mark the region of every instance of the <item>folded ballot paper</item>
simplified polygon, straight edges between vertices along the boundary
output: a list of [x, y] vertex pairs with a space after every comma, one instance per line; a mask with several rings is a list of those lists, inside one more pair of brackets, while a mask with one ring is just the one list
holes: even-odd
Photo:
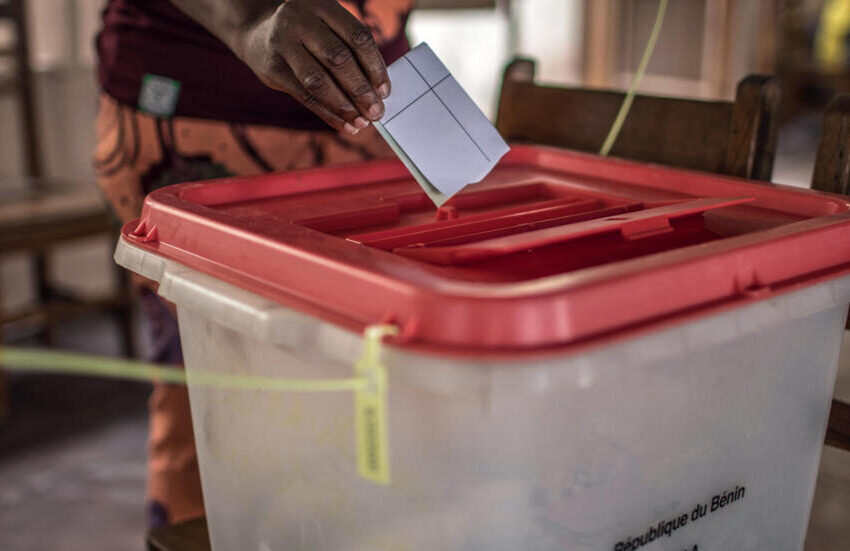
[[438, 207], [465, 186], [482, 180], [509, 149], [502, 137], [426, 43], [422, 43], [387, 68], [393, 91], [385, 101], [386, 113], [375, 126]]

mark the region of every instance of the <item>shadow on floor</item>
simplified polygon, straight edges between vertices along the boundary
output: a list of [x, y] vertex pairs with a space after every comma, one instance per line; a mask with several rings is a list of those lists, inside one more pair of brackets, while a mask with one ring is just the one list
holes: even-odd
[[93, 430], [127, 418], [136, 418], [145, 415], [147, 399], [150, 394], [150, 385], [138, 383], [56, 375], [31, 375], [13, 377], [11, 388], [11, 401], [10, 416], [0, 424], [0, 463], [19, 454], [42, 445], [52, 445], [87, 433]]

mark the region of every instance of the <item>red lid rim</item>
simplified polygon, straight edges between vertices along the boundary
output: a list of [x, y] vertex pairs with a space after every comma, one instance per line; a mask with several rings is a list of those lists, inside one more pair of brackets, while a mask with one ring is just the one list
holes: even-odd
[[[336, 323], [354, 327], [388, 321], [402, 325], [403, 339], [424, 345], [479, 349], [528, 349], [564, 345], [684, 311], [771, 294], [791, 282], [797, 284], [829, 273], [840, 274], [850, 263], [850, 204], [843, 198], [772, 185], [758, 185], [749, 181], [546, 148], [516, 146], [499, 167], [530, 167], [603, 180], [611, 185], [641, 185], [655, 189], [669, 189], [673, 182], [726, 207], [730, 197], [750, 198], [763, 208], [792, 210], [802, 220], [765, 230], [528, 281], [493, 284], [453, 280], [417, 272], [419, 261], [394, 254], [390, 266], [387, 252], [294, 224], [278, 226], [271, 235], [261, 226], [217, 210], [229, 186], [242, 186], [250, 199], [277, 196], [281, 190], [254, 177], [177, 185], [155, 191], [147, 197], [141, 221], [126, 225], [121, 235], [129, 243], [279, 301], [293, 296], [301, 310], [312, 306]], [[369, 184], [405, 177], [404, 167], [396, 161], [381, 161], [370, 165], [302, 171], [285, 175], [293, 183], [285, 195]], [[328, 295], [327, 288], [345, 290]]]

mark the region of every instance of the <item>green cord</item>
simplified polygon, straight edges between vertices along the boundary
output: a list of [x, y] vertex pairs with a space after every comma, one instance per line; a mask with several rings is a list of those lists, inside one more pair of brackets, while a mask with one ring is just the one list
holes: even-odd
[[630, 110], [636, 91], [642, 80], [654, 50], [662, 25], [667, 5], [667, 0], [660, 0], [658, 9], [653, 27], [643, 55], [633, 79], [615, 120], [599, 152], [603, 156], [607, 156], [615, 143]]
[[0, 366], [11, 371], [42, 372], [114, 378], [150, 382], [160, 382], [176, 384], [187, 384], [187, 379], [193, 385], [240, 390], [256, 390], [290, 392], [344, 392], [364, 390], [368, 388], [369, 381], [364, 378], [330, 379], [292, 379], [210, 372], [195, 369], [188, 373], [183, 369], [121, 359], [71, 353], [12, 347], [0, 347]]

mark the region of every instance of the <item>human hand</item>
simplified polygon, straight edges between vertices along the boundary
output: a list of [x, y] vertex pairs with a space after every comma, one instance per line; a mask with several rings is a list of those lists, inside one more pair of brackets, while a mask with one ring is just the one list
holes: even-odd
[[370, 31], [335, 0], [288, 0], [258, 20], [241, 34], [236, 52], [267, 86], [288, 93], [338, 131], [354, 134], [384, 114], [383, 99], [390, 95], [390, 85], [385, 63]]

